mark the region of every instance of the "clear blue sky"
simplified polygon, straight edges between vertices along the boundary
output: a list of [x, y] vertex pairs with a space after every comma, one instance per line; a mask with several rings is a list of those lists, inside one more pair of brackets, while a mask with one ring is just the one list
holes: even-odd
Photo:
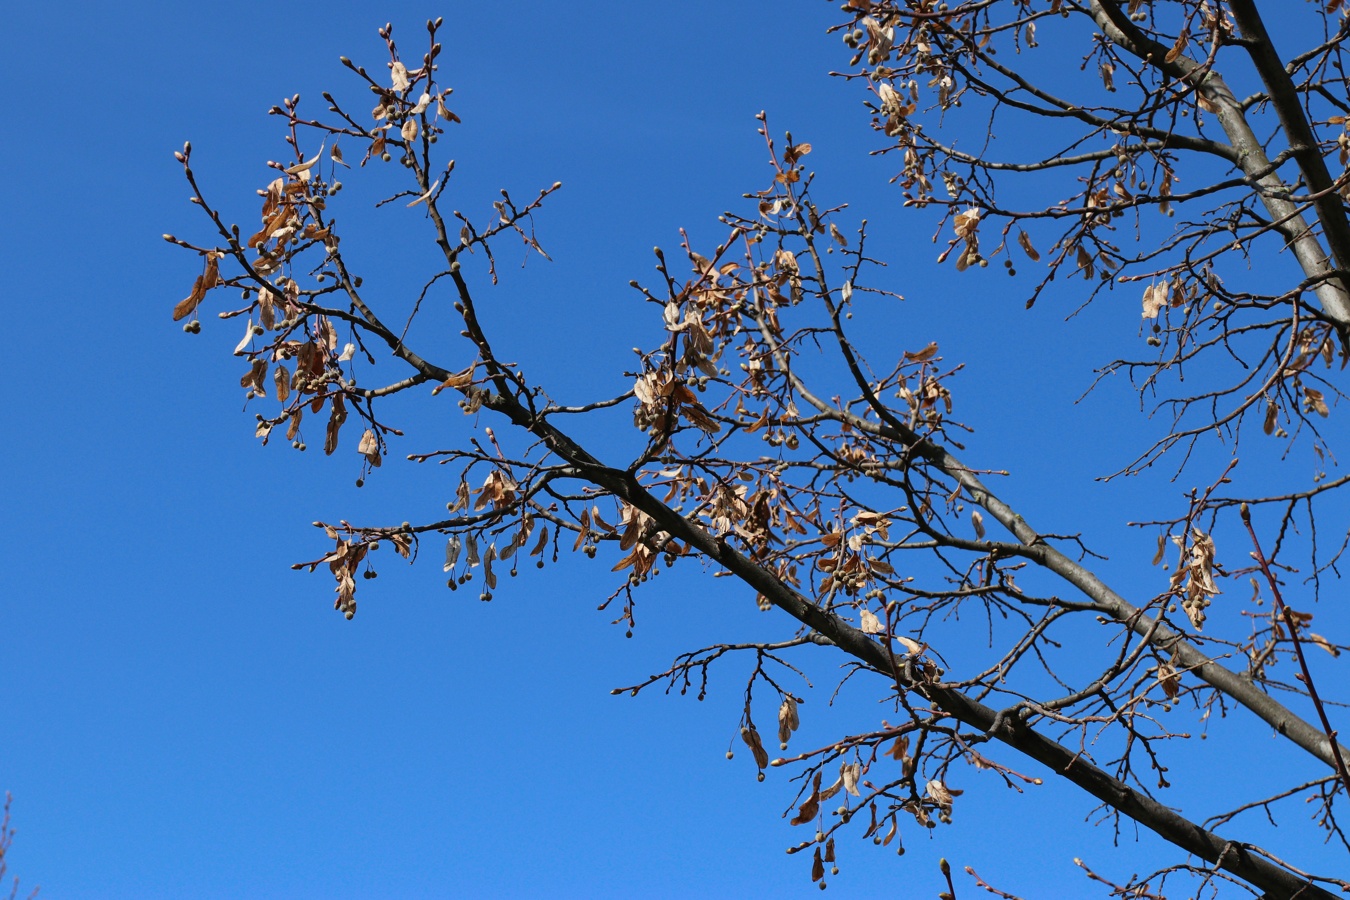
[[[1049, 531], [1083, 530], [1113, 552], [1104, 572], [1127, 590], [1156, 591], [1151, 537], [1123, 528], [1182, 485], [1094, 485], [1155, 427], [1101, 397], [1073, 407], [1098, 364], [1138, 337], [1135, 299], [1064, 321], [1078, 300], [1062, 293], [1029, 312], [1002, 274], [936, 271], [928, 219], [901, 213], [888, 159], [874, 159], [859, 90], [825, 77], [848, 62], [824, 2], [403, 4], [376, 12], [371, 4], [134, 3], [50, 3], [6, 10], [0, 40], [9, 134], [0, 145], [0, 255], [6, 311], [3, 588], [0, 595], [0, 790], [13, 791], [18, 832], [10, 869], [51, 898], [808, 895], [809, 860], [782, 853], [801, 836], [778, 817], [792, 797], [781, 776], [757, 785], [745, 754], [722, 759], [735, 734], [743, 671], [734, 663], [716, 674], [710, 698], [610, 698], [609, 690], [666, 667], [675, 652], [732, 635], [784, 634], [727, 583], [673, 578], [649, 594], [632, 641], [594, 609], [610, 588], [602, 566], [564, 565], [502, 590], [491, 605], [445, 590], [438, 564], [384, 565], [351, 623], [331, 611], [331, 581], [287, 569], [322, 552], [311, 519], [424, 519], [444, 503], [430, 472], [392, 465], [357, 493], [358, 457], [258, 447], [240, 397], [233, 324], [189, 338], [168, 317], [196, 274], [194, 259], [159, 240], [160, 233], [205, 234], [171, 153], [189, 138], [205, 189], [248, 222], [267, 159], [284, 153], [268, 106], [297, 91], [317, 106], [320, 88], [366, 102], [336, 57], [380, 61], [376, 27], [393, 14], [398, 34], [412, 37], [428, 16], [445, 15], [444, 81], [456, 86], [456, 206], [483, 214], [502, 186], [526, 196], [558, 179], [566, 186], [538, 223], [553, 265], [503, 252], [504, 285], [495, 296], [515, 323], [510, 352], [561, 395], [584, 399], [621, 388], [623, 368], [657, 325], [625, 285], [651, 275], [651, 245], [676, 246], [680, 225], [710, 236], [715, 217], [767, 178], [754, 113], [814, 144], [822, 192], [870, 220], [905, 304], [894, 352], [939, 340], [948, 359], [969, 364], [957, 387], [960, 416], [978, 427], [968, 459], [1015, 472], [1010, 494]], [[934, 841], [908, 829], [906, 857], [848, 841], [832, 895], [936, 896], [938, 854], [976, 868], [997, 887], [1035, 897], [1078, 897], [1088, 888], [1072, 857], [1120, 877], [1161, 859], [1152, 838], [1081, 825], [1092, 803], [1054, 781], [1022, 797], [963, 772], [968, 801]], [[804, 712], [806, 742], [876, 725], [886, 711], [855, 690], [826, 717], [822, 692]], [[1191, 778], [1245, 778], [1258, 769], [1269, 736], [1255, 730], [1197, 760]], [[425, 259], [414, 217], [386, 215], [369, 234], [394, 273]]]

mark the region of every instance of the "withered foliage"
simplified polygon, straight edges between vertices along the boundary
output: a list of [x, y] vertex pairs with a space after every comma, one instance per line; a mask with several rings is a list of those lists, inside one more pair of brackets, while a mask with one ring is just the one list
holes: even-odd
[[[335, 575], [338, 611], [354, 616], [356, 583], [382, 544], [408, 559], [429, 539], [443, 540], [450, 588], [477, 580], [484, 601], [525, 563], [542, 568], [568, 550], [604, 559], [621, 580], [607, 601], [631, 630], [638, 591], [672, 565], [730, 577], [766, 612], [777, 640], [699, 648], [622, 694], [657, 686], [705, 695], [710, 667], [727, 657], [751, 660], [739, 733], [758, 771], [785, 766], [801, 784], [789, 820], [811, 833], [790, 852], [811, 850], [813, 881], [837, 871], [836, 838], [850, 831], [903, 852], [902, 832], [950, 822], [976, 769], [1016, 788], [1041, 781], [1023, 772], [1033, 760], [1094, 797], [1110, 819], [1131, 818], [1177, 846], [1183, 859], [1118, 885], [1080, 863], [1086, 875], [1121, 896], [1207, 895], [1232, 882], [1271, 897], [1323, 897], [1350, 884], [1214, 831], [1244, 813], [1302, 797], [1328, 840], [1350, 849], [1337, 818], [1350, 782], [1331, 720], [1350, 680], [1313, 685], [1306, 653], [1339, 657], [1346, 645], [1312, 631], [1311, 603], [1344, 549], [1293, 560], [1329, 496], [1350, 477], [1326, 478], [1350, 332], [1350, 245], [1345, 12], [1338, 1], [1296, 5], [1312, 27], [1303, 49], [1279, 56], [1253, 0], [907, 0], [849, 0], [837, 28], [852, 57], [839, 73], [866, 99], [881, 152], [894, 155], [901, 201], [935, 225], [939, 265], [1030, 267], [1029, 306], [1053, 279], [1078, 284], [1080, 302], [1124, 294], [1141, 310], [1140, 355], [1106, 367], [1128, 375], [1171, 427], [1119, 474], [1137, 474], [1165, 456], [1183, 467], [1201, 441], [1256, 440], [1310, 448], [1320, 462], [1302, 487], [1233, 464], [1157, 522], [1157, 595], [1129, 600], [1093, 573], [1076, 538], [1038, 530], [985, 483], [999, 460], [961, 461], [952, 364], [920, 336], [886, 360], [867, 359], [850, 331], [853, 315], [898, 298], [862, 227], [813, 192], [809, 144], [759, 129], [774, 165], [743, 210], [720, 218], [721, 242], [657, 252], [656, 284], [632, 283], [662, 337], [638, 354], [621, 393], [575, 406], [557, 404], [523, 362], [503, 359], [478, 313], [503, 239], [543, 255], [532, 220], [558, 183], [519, 203], [504, 191], [484, 220], [449, 210], [454, 165], [439, 151], [459, 122], [437, 70], [439, 20], [428, 23], [428, 50], [409, 62], [383, 27], [388, 63], [375, 71], [341, 60], [375, 99], [369, 114], [325, 94], [327, 113], [310, 118], [294, 96], [278, 107], [292, 157], [261, 190], [258, 229], [233, 227], [201, 190], [186, 146], [177, 158], [217, 236], [207, 243], [167, 238], [201, 257], [201, 273], [173, 315], [196, 333], [203, 312], [243, 323], [241, 387], [258, 406], [256, 436], [305, 449], [306, 418], [330, 455], [346, 440], [367, 478], [402, 432], [383, 417], [383, 398], [416, 391], [439, 417], [451, 392], [482, 437], [406, 457], [451, 466], [457, 484], [442, 520], [386, 526], [320, 523], [334, 549], [305, 566]], [[1288, 756], [1321, 772], [1266, 798], [1215, 797], [1207, 824], [1167, 803], [1167, 755], [1197, 746], [1165, 716], [1177, 709], [1195, 711], [1205, 729], [1228, 717], [1267, 722]], [[342, 181], [374, 170], [404, 179], [398, 193], [441, 261], [398, 324], [348, 265], [332, 215]], [[773, 757], [756, 723], [776, 708], [779, 751], [786, 752], [803, 721], [811, 668], [825, 658], [890, 704], [888, 721], [786, 757]], [[639, 451], [625, 460], [584, 444], [579, 423], [630, 414]], [[465, 341], [457, 351], [415, 340], [414, 319], [454, 320]], [[958, 613], [974, 614], [984, 651], [952, 650]], [[1228, 547], [1215, 544], [1238, 513], [1269, 531]], [[986, 138], [1001, 128], [1024, 134], [1021, 156], [998, 158]], [[1225, 586], [1251, 578], [1251, 597]]]

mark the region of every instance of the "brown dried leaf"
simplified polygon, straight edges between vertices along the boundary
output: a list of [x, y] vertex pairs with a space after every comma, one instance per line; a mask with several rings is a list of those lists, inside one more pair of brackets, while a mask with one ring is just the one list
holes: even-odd
[[797, 701], [789, 694], [782, 701], [778, 715], [778, 735], [780, 743], [786, 744], [792, 734], [800, 725], [797, 709]]
[[1339, 657], [1341, 650], [1324, 637], [1318, 634], [1309, 632], [1305, 635], [1306, 639], [1316, 644], [1334, 657]]
[[860, 630], [866, 634], [878, 634], [884, 631], [884, 626], [878, 617], [868, 609], [862, 609], [860, 612]]
[[954, 797], [960, 795], [962, 791], [948, 787], [940, 780], [934, 779], [927, 782], [926, 787], [926, 794], [931, 799], [942, 809], [950, 811]]
[[1164, 57], [1164, 62], [1169, 64], [1175, 61], [1183, 52], [1189, 39], [1189, 30], [1184, 28], [1179, 33], [1173, 46]]
[[1077, 267], [1085, 272], [1085, 276], [1091, 278], [1095, 272], [1095, 268], [1093, 259], [1090, 253], [1080, 243], [1076, 249], [1076, 259]]
[[856, 797], [861, 796], [858, 786], [862, 772], [862, 767], [860, 763], [856, 762], [846, 763], [841, 765], [840, 775], [844, 789], [850, 794]]
[[1174, 700], [1180, 693], [1180, 676], [1170, 664], [1165, 663], [1158, 665], [1157, 674], [1158, 680], [1168, 700]]
[[290, 395], [291, 390], [290, 385], [291, 374], [284, 365], [279, 363], [273, 374], [277, 395], [278, 401], [284, 404]]
[[206, 293], [220, 283], [218, 259], [223, 255], [215, 251], [210, 251], [205, 254], [206, 258], [206, 264], [203, 274], [196, 279], [191, 292], [188, 297], [178, 303], [175, 307], [173, 313], [174, 322], [180, 320], [193, 312], [204, 298]]
[[381, 463], [379, 439], [373, 430], [367, 428], [363, 433], [358, 444], [357, 452], [365, 456], [372, 466], [378, 467]]
[[784, 163], [790, 166], [795, 165], [798, 160], [813, 151], [810, 143], [802, 143], [794, 145], [790, 145], [784, 149]]
[[1162, 284], [1152, 284], [1146, 288], [1143, 295], [1142, 304], [1143, 309], [1142, 316], [1147, 319], [1156, 319], [1160, 311], [1168, 305], [1171, 283]]
[[533, 557], [542, 553], [547, 544], [548, 538], [548, 528], [544, 525], [540, 530], [535, 544], [529, 552], [529, 556]]
[[444, 93], [436, 97], [437, 112], [440, 117], [448, 121], [461, 122], [460, 117], [446, 107], [443, 101], [445, 96], [449, 96], [450, 90], [447, 89]]
[[896, 636], [895, 640], [901, 644], [911, 654], [921, 654], [925, 648], [925, 645], [904, 636]]
[[743, 741], [751, 750], [758, 768], [763, 769], [768, 766], [768, 755], [763, 746], [758, 731], [752, 726], [741, 728], [741, 736]]
[[954, 229], [958, 238], [967, 239], [976, 233], [982, 212], [976, 208], [972, 208], [956, 215], [953, 221]]
[[179, 321], [194, 311], [204, 297], [203, 276], [198, 276], [189, 295], [175, 306], [173, 312], [173, 321]]
[[930, 342], [923, 350], [915, 352], [907, 351], [906, 350], [903, 355], [906, 362], [925, 362], [933, 358], [936, 354], [938, 350], [938, 344], [935, 342]]
[[790, 820], [790, 824], [794, 826], [804, 824], [813, 820], [817, 817], [819, 810], [820, 795], [818, 790], [813, 792], [801, 806], [796, 816]]
[[608, 533], [613, 533], [616, 529], [603, 519], [598, 506], [593, 506], [591, 512], [591, 521], [599, 528]]
[[497, 579], [493, 569], [492, 563], [497, 557], [497, 552], [495, 542], [489, 546], [484, 556], [483, 561], [484, 575], [485, 583], [488, 589], [495, 589], [497, 585]]
[[1324, 418], [1329, 416], [1329, 409], [1325, 401], [1323, 393], [1320, 391], [1306, 386], [1304, 390], [1305, 396], [1304, 403], [1306, 408], [1316, 412]]
[[322, 146], [320, 151], [308, 160], [295, 164], [285, 169], [286, 174], [297, 176], [308, 172], [318, 161], [322, 154]]
[[426, 192], [407, 204], [409, 208], [429, 200], [436, 192], [440, 185], [440, 179], [437, 179]]
[[1018, 242], [1022, 249], [1033, 262], [1039, 261], [1040, 257], [1039, 253], [1034, 247], [1029, 237], [1026, 232], [1019, 229]]
[[332, 396], [329, 421], [326, 427], [324, 450], [326, 455], [330, 455], [336, 450], [338, 443], [338, 437], [341, 426], [346, 421], [347, 415], [343, 398], [340, 394]]
[[439, 385], [432, 389], [432, 396], [436, 395], [447, 387], [458, 390], [466, 387], [473, 383], [474, 377], [477, 366], [476, 362], [466, 369], [452, 375]]
[[265, 396], [265, 391], [262, 386], [265, 382], [268, 366], [266, 360], [256, 359], [251, 362], [249, 371], [241, 378], [240, 387], [250, 388]]
[[382, 158], [386, 148], [386, 139], [382, 131], [373, 138], [371, 144], [361, 162], [362, 168], [371, 158]]

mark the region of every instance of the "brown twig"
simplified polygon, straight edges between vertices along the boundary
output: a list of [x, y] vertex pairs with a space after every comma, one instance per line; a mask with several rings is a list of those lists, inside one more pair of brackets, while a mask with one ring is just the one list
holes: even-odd
[[1316, 690], [1297, 631], [1298, 626], [1292, 613], [1282, 597], [1277, 581], [1261, 548], [1255, 531], [1252, 525], [1249, 507], [1244, 502], [1240, 507], [1240, 514], [1254, 547], [1252, 555], [1261, 569], [1271, 590], [1277, 612], [1282, 616], [1289, 630], [1301, 671], [1303, 680], [1330, 743], [1330, 750], [1343, 785], [1350, 795], [1350, 773], [1347, 769], [1337, 738], [1337, 731], [1332, 728], [1323, 704]]

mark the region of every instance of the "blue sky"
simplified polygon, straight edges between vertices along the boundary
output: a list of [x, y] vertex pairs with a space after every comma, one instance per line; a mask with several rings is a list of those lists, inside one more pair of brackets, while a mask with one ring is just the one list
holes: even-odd
[[[666, 667], [674, 653], [730, 635], [785, 634], [726, 583], [673, 574], [645, 600], [631, 641], [594, 608], [610, 589], [603, 566], [561, 565], [500, 591], [491, 605], [445, 590], [438, 565], [382, 565], [352, 623], [331, 611], [331, 582], [288, 569], [323, 552], [312, 519], [426, 519], [445, 503], [432, 473], [391, 464], [358, 493], [359, 457], [258, 447], [237, 386], [233, 323], [187, 337], [168, 317], [196, 274], [194, 260], [160, 241], [160, 234], [205, 235], [171, 152], [190, 138], [204, 189], [247, 222], [282, 134], [265, 110], [294, 91], [317, 104], [320, 88], [365, 102], [336, 57], [380, 60], [376, 28], [390, 14], [365, 4], [129, 4], [51, 3], [7, 12], [0, 48], [12, 134], [0, 144], [7, 395], [4, 588], [0, 595], [0, 789], [13, 792], [17, 838], [9, 869], [53, 898], [574, 896], [807, 894], [809, 861], [782, 851], [801, 837], [780, 818], [792, 795], [780, 777], [759, 785], [745, 756], [722, 758], [736, 734], [742, 670], [716, 672], [710, 698], [611, 698], [609, 690]], [[938, 339], [947, 358], [968, 364], [956, 386], [960, 416], [977, 427], [967, 459], [1014, 472], [1009, 493], [1048, 530], [1082, 530], [1112, 552], [1103, 574], [1128, 590], [1155, 591], [1151, 536], [1123, 528], [1160, 498], [1174, 511], [1181, 484], [1095, 484], [1153, 429], [1114, 385], [1075, 406], [1097, 365], [1137, 338], [1138, 301], [1102, 304], [1066, 321], [1079, 302], [1067, 291], [1028, 311], [1001, 271], [953, 276], [932, 266], [931, 221], [900, 211], [889, 159], [875, 157], [859, 90], [825, 76], [847, 62], [826, 3], [683, 3], [659, 11], [633, 3], [400, 6], [395, 35], [413, 36], [428, 16], [445, 16], [443, 81], [456, 87], [456, 205], [482, 216], [502, 186], [523, 197], [559, 179], [565, 187], [537, 221], [554, 263], [506, 261], [491, 313], [510, 328], [510, 352], [561, 397], [588, 398], [620, 391], [632, 346], [648, 344], [659, 323], [625, 285], [651, 276], [651, 245], [677, 246], [679, 226], [715, 241], [715, 216], [768, 181], [754, 114], [814, 145], [822, 192], [869, 220], [904, 303], [888, 341], [900, 352]], [[1054, 782], [1020, 797], [966, 773], [962, 787], [977, 796], [934, 841], [909, 830], [906, 856], [849, 844], [831, 893], [935, 895], [939, 854], [1008, 890], [1041, 897], [1080, 896], [1086, 885], [1072, 858], [1122, 877], [1159, 857], [1152, 838], [1081, 825], [1092, 804]], [[353, 207], [345, 213], [396, 290], [427, 256], [417, 219]], [[1245, 730], [1194, 763], [1193, 784], [1258, 771], [1269, 736]], [[845, 691], [829, 716], [807, 709], [804, 742], [875, 726], [885, 712], [866, 691]]]

